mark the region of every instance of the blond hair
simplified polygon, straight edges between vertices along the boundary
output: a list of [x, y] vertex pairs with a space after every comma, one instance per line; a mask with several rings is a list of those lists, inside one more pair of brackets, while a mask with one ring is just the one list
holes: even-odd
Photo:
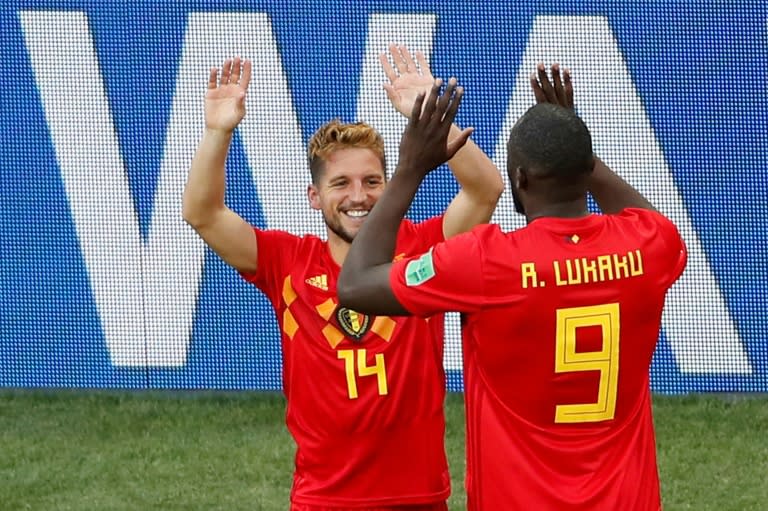
[[324, 164], [328, 157], [337, 150], [349, 148], [360, 148], [369, 149], [375, 153], [382, 163], [382, 169], [386, 168], [383, 137], [372, 127], [364, 122], [344, 123], [338, 119], [333, 119], [320, 127], [311, 137], [308, 144], [307, 154], [313, 183], [317, 183], [324, 169]]

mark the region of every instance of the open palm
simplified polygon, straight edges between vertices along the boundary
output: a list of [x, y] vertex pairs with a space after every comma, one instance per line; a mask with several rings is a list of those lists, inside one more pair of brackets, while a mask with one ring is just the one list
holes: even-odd
[[383, 53], [379, 55], [380, 62], [389, 82], [384, 85], [388, 98], [396, 109], [406, 117], [410, 117], [412, 109], [417, 97], [420, 93], [428, 94], [434, 82], [434, 78], [424, 55], [420, 52], [416, 52], [416, 62], [405, 46], [390, 45], [389, 49], [392, 63], [387, 55]]
[[222, 66], [220, 80], [217, 68], [211, 68], [209, 76], [208, 89], [205, 96], [205, 122], [208, 129], [231, 131], [238, 125], [245, 115], [245, 99], [248, 86], [250, 81], [252, 64], [249, 60], [242, 61], [239, 57], [232, 60], [226, 60]]

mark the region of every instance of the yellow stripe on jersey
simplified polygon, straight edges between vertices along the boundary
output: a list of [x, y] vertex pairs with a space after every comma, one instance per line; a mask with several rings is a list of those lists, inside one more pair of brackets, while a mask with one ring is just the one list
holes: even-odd
[[374, 321], [371, 330], [375, 333], [381, 337], [387, 342], [389, 342], [396, 326], [396, 322], [387, 316], [378, 316]]
[[331, 347], [335, 349], [338, 344], [344, 339], [344, 334], [332, 325], [328, 324], [323, 328], [322, 332], [326, 339], [329, 343]]
[[327, 321], [330, 319], [336, 308], [336, 304], [331, 297], [324, 302], [316, 306], [316, 309], [320, 316]]
[[289, 309], [285, 309], [283, 316], [283, 329], [290, 339], [292, 340], [295, 334], [299, 327], [297, 322], [292, 314]]
[[290, 306], [297, 297], [297, 294], [293, 288], [291, 282], [291, 278], [289, 274], [284, 281], [282, 295], [283, 299], [286, 304], [286, 306]]

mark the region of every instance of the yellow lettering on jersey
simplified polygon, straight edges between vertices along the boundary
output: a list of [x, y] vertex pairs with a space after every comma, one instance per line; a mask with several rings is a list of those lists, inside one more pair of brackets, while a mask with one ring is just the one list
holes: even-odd
[[599, 278], [600, 282], [607, 280], [613, 280], [613, 269], [611, 263], [611, 259], [610, 255], [602, 255], [597, 257], [597, 262], [599, 273]]
[[632, 252], [630, 252], [627, 254], [629, 258], [630, 273], [632, 277], [643, 275], [643, 266], [642, 255], [639, 249]]
[[556, 285], [559, 286], [567, 285], [568, 283], [567, 281], [562, 279], [561, 275], [560, 266], [560, 262], [556, 260], [554, 261], [553, 262], [553, 267], [555, 278]]
[[527, 289], [530, 285], [533, 287], [537, 287], [538, 284], [536, 272], [534, 263], [530, 262], [521, 264], [522, 284], [523, 289]]
[[617, 279], [623, 278], [627, 278], [630, 276], [628, 264], [628, 259], [626, 254], [620, 256], [617, 254], [612, 254], [615, 273]]
[[576, 284], [580, 284], [582, 280], [581, 272], [581, 268], [577, 261], [573, 261], [569, 259], [565, 261], [566, 267], [567, 280], [567, 284], [571, 285]]
[[305, 280], [306, 283], [312, 286], [320, 289], [326, 291], [328, 290], [327, 281], [327, 277], [326, 273], [318, 276], [311, 277]]
[[583, 267], [584, 278], [583, 283], [596, 282], [597, 280], [597, 267], [596, 262], [597, 261], [585, 258], [581, 258], [582, 267]]
[[[374, 364], [370, 366], [367, 363], [367, 349], [349, 350], [345, 349], [337, 351], [337, 358], [344, 360], [345, 371], [348, 395], [349, 399], [358, 399], [357, 377], [376, 376], [378, 395], [382, 396], [388, 394], [388, 390], [386, 374], [386, 370], [383, 353], [378, 353], [374, 355]], [[357, 376], [355, 373], [355, 360], [357, 363]]]
[[[555, 373], [576, 372], [588, 372], [599, 371], [600, 376], [596, 401], [590, 403], [556, 405], [554, 423], [578, 423], [606, 421], [614, 418], [617, 398], [619, 363], [620, 320], [618, 302], [603, 305], [557, 309], [557, 316], [555, 360]], [[576, 350], [576, 333], [579, 328], [599, 326], [602, 333], [601, 350], [582, 352]]]
[[374, 355], [375, 364], [369, 367], [367, 364], [366, 349], [359, 349], [357, 355], [357, 366], [359, 375], [362, 377], [375, 375], [377, 378], [377, 383], [378, 395], [388, 395], [388, 390], [386, 376], [386, 372], [384, 360], [384, 356], [381, 352]]
[[[642, 252], [638, 249], [621, 254], [604, 254], [591, 257], [585, 257], [552, 261], [556, 286], [575, 285], [610, 281], [620, 279], [637, 277], [644, 275]], [[542, 287], [544, 283], [540, 281], [532, 287]]]
[[337, 353], [337, 357], [344, 360], [348, 395], [349, 399], [354, 399], [358, 398], [358, 394], [355, 374], [354, 369], [354, 350], [339, 350]]

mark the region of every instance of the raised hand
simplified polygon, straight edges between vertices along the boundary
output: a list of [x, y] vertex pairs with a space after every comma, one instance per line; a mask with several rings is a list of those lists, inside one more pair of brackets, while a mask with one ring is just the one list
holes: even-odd
[[226, 59], [222, 67], [220, 79], [218, 69], [212, 68], [209, 75], [208, 86], [205, 97], [205, 124], [207, 129], [232, 132], [245, 115], [245, 99], [247, 90], [251, 77], [252, 65], [249, 60], [242, 60], [238, 57], [233, 59]]
[[410, 119], [403, 134], [400, 144], [400, 156], [397, 172], [406, 172], [424, 175], [451, 158], [467, 141], [474, 128], [466, 128], [449, 143], [448, 134], [459, 107], [464, 91], [462, 87], [457, 87], [456, 78], [451, 78], [441, 96], [442, 79], [435, 80], [425, 100], [425, 93], [418, 94], [413, 104]]
[[531, 74], [530, 79], [531, 86], [537, 103], [550, 103], [571, 109], [574, 109], [573, 88], [570, 73], [568, 69], [564, 69], [562, 80], [560, 73], [560, 66], [556, 63], [551, 66], [551, 81], [547, 74], [546, 69], [543, 63], [538, 63], [536, 72]]
[[407, 117], [411, 115], [414, 103], [419, 93], [428, 94], [434, 82], [429, 66], [423, 52], [415, 52], [416, 62], [406, 47], [393, 44], [389, 46], [390, 58], [384, 52], [379, 55], [380, 63], [390, 83], [383, 84], [389, 100], [398, 111]]

